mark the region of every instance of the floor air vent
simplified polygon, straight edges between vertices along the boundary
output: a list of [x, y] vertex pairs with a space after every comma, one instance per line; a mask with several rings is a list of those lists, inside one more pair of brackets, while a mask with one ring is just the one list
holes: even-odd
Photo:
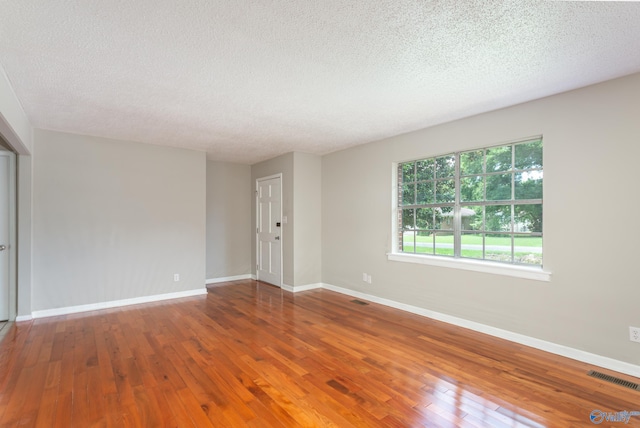
[[616, 377], [601, 373], [596, 371], [591, 370], [586, 374], [589, 376], [619, 385], [627, 388], [636, 390], [640, 390], [640, 386], [636, 383], [624, 380]]
[[360, 300], [354, 299], [356, 300], [352, 300], [351, 302], [359, 305], [368, 305], [368, 303]]

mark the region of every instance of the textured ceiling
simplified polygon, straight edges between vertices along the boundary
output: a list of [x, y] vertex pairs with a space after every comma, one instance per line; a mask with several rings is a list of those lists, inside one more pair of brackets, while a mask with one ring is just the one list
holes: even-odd
[[351, 0], [179, 0], [0, 0], [0, 61], [33, 127], [202, 150], [212, 159], [251, 164], [292, 150], [322, 154], [583, 86], [640, 71], [640, 3], [623, 2]]

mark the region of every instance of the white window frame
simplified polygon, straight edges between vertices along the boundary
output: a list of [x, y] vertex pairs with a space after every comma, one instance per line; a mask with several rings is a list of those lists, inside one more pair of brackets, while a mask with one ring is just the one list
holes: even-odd
[[[418, 158], [393, 163], [391, 173], [392, 179], [391, 252], [387, 253], [388, 261], [412, 263], [494, 274], [540, 281], [551, 281], [551, 272], [540, 266], [530, 266], [497, 262], [486, 260], [453, 257], [423, 254], [407, 253], [399, 251], [398, 214], [399, 209], [398, 200], [399, 191], [398, 174], [398, 167], [401, 163], [421, 160]], [[543, 136], [535, 136], [529, 138], [508, 142], [493, 146], [478, 147], [477, 149], [485, 149], [516, 144], [541, 138]], [[473, 148], [455, 152], [460, 153], [474, 150]], [[428, 159], [439, 157], [439, 155], [424, 157]]]

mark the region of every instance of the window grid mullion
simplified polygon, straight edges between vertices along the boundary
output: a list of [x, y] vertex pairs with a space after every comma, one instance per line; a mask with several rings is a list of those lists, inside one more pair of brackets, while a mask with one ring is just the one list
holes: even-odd
[[454, 258], [461, 258], [461, 231], [462, 227], [461, 222], [461, 208], [460, 203], [461, 199], [460, 178], [460, 152], [455, 154], [454, 160], [455, 164], [455, 182], [454, 187], [455, 187], [453, 227], [454, 241]]
[[515, 145], [511, 145], [511, 202], [511, 217], [510, 226], [511, 232], [510, 236], [511, 246], [511, 257], [510, 262], [513, 263], [515, 262], [515, 241], [514, 237], [515, 225], [515, 204], [514, 206], [515, 198]]
[[397, 170], [397, 215], [396, 223], [398, 228], [398, 251], [404, 252], [404, 235], [403, 220], [402, 222], [403, 215], [402, 198], [404, 197], [403, 192], [403, 164], [399, 164]]
[[483, 208], [483, 219], [482, 228], [483, 232], [482, 237], [482, 259], [485, 260], [486, 258], [486, 220], [487, 222], [486, 215], [487, 187], [487, 177], [486, 162], [487, 158], [486, 153], [486, 149], [483, 149], [483, 165], [482, 169], [483, 189], [483, 200], [482, 204]]

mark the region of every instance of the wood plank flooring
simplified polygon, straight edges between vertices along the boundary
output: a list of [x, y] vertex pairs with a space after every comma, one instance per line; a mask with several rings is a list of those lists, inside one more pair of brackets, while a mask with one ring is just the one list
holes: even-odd
[[[585, 376], [591, 366], [376, 304], [358, 305], [352, 298], [323, 289], [294, 294], [254, 281], [239, 281], [210, 288], [209, 295], [13, 324], [0, 345], [0, 426], [67, 427], [401, 427], [435, 426], [450, 427], [592, 427], [589, 416], [594, 409], [611, 412], [640, 410], [640, 392]], [[640, 426], [640, 416], [633, 416], [628, 424], [604, 422], [598, 426]], [[601, 369], [598, 370], [635, 382], [640, 380]]]
[[4, 321], [0, 322], [0, 342], [2, 339], [9, 330], [9, 329], [12, 324], [11, 322]]

